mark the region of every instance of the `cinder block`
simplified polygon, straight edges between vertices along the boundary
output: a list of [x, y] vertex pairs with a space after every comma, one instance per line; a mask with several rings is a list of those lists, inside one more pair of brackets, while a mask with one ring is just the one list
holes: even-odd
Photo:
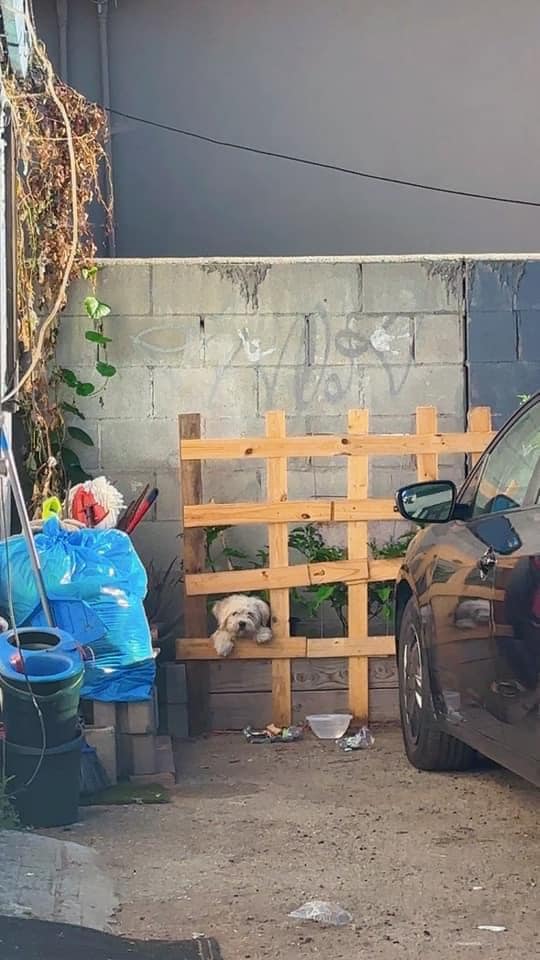
[[123, 703], [119, 703], [117, 711], [118, 723], [118, 729], [121, 734], [143, 734], [156, 733], [158, 726], [157, 706], [154, 696], [151, 700]]
[[154, 387], [154, 413], [157, 418], [169, 418], [181, 413], [200, 412], [202, 416], [213, 415], [219, 410], [229, 416], [234, 412], [237, 417], [253, 417], [257, 412], [257, 372], [255, 368], [227, 369], [217, 371], [213, 368], [194, 368], [189, 371], [173, 368], [157, 368], [153, 371]]
[[485, 311], [512, 310], [518, 290], [520, 277], [523, 271], [523, 263], [518, 263], [495, 261], [472, 263], [467, 263], [467, 296], [468, 306]]
[[283, 263], [274, 263], [270, 265], [265, 277], [259, 288], [258, 295], [259, 313], [280, 314], [300, 314], [321, 313], [346, 314], [361, 308], [362, 269], [360, 264], [351, 262], [325, 262], [294, 261]]
[[283, 409], [293, 414], [310, 414], [312, 421], [320, 415], [325, 416], [342, 414], [344, 409], [365, 406], [365, 385], [369, 372], [372, 368], [357, 366], [350, 368], [341, 365], [327, 366], [264, 368], [259, 369], [259, 409], [262, 414], [273, 409]]
[[157, 773], [174, 773], [174, 760], [172, 750], [171, 740], [169, 736], [157, 736], [153, 734], [119, 734], [117, 738], [118, 767], [124, 776], [139, 775], [149, 775]]
[[161, 469], [178, 469], [178, 420], [173, 418], [173, 409], [170, 413], [171, 419], [151, 419], [148, 412], [143, 420], [118, 418], [118, 420], [103, 425], [101, 437], [101, 467], [111, 473], [116, 469], [123, 471], [133, 470], [139, 472], [147, 471], [154, 472], [158, 463]]
[[163, 705], [160, 712], [161, 730], [171, 737], [182, 739], [187, 739], [189, 735], [188, 708], [187, 704], [173, 703], [168, 702]]
[[190, 368], [199, 366], [203, 358], [203, 342], [201, 332], [201, 321], [199, 316], [187, 316], [179, 315], [170, 317], [124, 316], [116, 320], [113, 316], [110, 334], [112, 341], [108, 348], [108, 358], [114, 365], [129, 366], [157, 366]]
[[163, 711], [163, 705], [168, 704], [187, 704], [188, 700], [186, 669], [185, 664], [175, 663], [164, 663], [158, 667], [158, 687], [159, 695]]
[[282, 362], [288, 365], [304, 364], [306, 360], [306, 322], [304, 316], [282, 316], [262, 315], [244, 316], [233, 317], [215, 316], [205, 318], [205, 363], [211, 366], [223, 367], [226, 363], [235, 366], [261, 366], [276, 365]]
[[440, 414], [462, 415], [464, 408], [464, 367], [460, 364], [441, 364], [437, 365], [419, 364], [408, 367], [371, 368], [367, 373], [366, 405], [374, 415], [393, 415], [402, 416], [407, 413], [413, 413], [418, 405], [433, 405], [437, 407]]
[[423, 315], [415, 318], [414, 354], [416, 363], [432, 362], [463, 364], [465, 359], [462, 323], [461, 317], [455, 313], [448, 315]]
[[[151, 308], [150, 293], [150, 264], [146, 261], [133, 259], [120, 261], [110, 260], [98, 270], [96, 286], [98, 297], [109, 305], [113, 314], [117, 316], [130, 315], [134, 316], [148, 314]], [[70, 295], [65, 312], [66, 316], [85, 316], [84, 300], [92, 291], [90, 282], [83, 280], [78, 280], [70, 285]]]
[[358, 312], [344, 316], [321, 317], [313, 314], [309, 319], [309, 350], [310, 362], [315, 365], [324, 364], [347, 366], [356, 363], [371, 366], [406, 363], [412, 356], [412, 346], [413, 342], [410, 317], [401, 315], [372, 316]]
[[84, 732], [87, 743], [96, 749], [97, 755], [107, 774], [111, 785], [116, 784], [117, 780], [116, 734], [114, 726], [109, 726], [105, 727], [87, 727]]
[[[91, 419], [102, 421], [106, 420], [131, 419], [144, 421], [152, 415], [152, 397], [151, 374], [147, 368], [141, 366], [137, 368], [130, 367], [125, 369], [119, 368], [116, 374], [107, 381], [107, 401], [101, 406], [99, 396], [84, 397], [84, 414]], [[93, 383], [97, 387], [103, 384], [103, 378], [96, 372], [95, 367], [88, 367], [76, 366], [74, 370], [80, 381]]]
[[363, 265], [364, 310], [369, 313], [380, 313], [455, 312], [459, 309], [461, 299], [462, 281], [462, 266], [459, 261], [437, 262], [419, 262], [390, 262], [368, 263]]
[[248, 312], [248, 302], [256, 292], [258, 276], [263, 276], [264, 270], [257, 264], [226, 264], [216, 263], [198, 264], [181, 261], [158, 261], [152, 262], [153, 280], [153, 311], [154, 315], [203, 314], [240, 314]]
[[112, 702], [92, 701], [92, 718], [93, 726], [98, 727], [116, 727], [117, 720], [116, 717], [116, 703]]

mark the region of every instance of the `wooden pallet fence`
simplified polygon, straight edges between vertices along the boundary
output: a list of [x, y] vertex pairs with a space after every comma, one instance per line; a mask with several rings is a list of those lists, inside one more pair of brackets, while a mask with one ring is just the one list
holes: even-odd
[[[350, 710], [358, 722], [369, 719], [368, 658], [385, 657], [395, 654], [394, 636], [368, 636], [368, 583], [395, 579], [401, 560], [370, 559], [368, 548], [368, 522], [396, 519], [393, 500], [369, 497], [368, 484], [369, 457], [414, 456], [418, 480], [437, 479], [439, 457], [444, 454], [468, 454], [474, 463], [493, 437], [489, 407], [470, 410], [467, 433], [438, 433], [438, 416], [435, 407], [419, 407], [416, 412], [416, 434], [407, 435], [370, 435], [368, 410], [349, 410], [348, 431], [344, 436], [287, 436], [284, 411], [273, 411], [266, 414], [266, 436], [246, 439], [205, 439], [195, 435], [200, 421], [193, 415], [180, 416], [180, 463], [184, 529], [188, 550], [185, 555], [186, 637], [177, 642], [177, 659], [192, 663], [219, 660], [211, 641], [200, 633], [206, 596], [264, 589], [269, 591], [274, 639], [270, 645], [262, 647], [251, 641], [237, 642], [231, 659], [272, 661], [272, 699], [273, 721], [284, 724], [291, 723], [291, 659], [345, 657], [348, 661], [348, 699]], [[349, 636], [318, 639], [289, 636], [289, 589], [343, 581], [348, 587]], [[200, 536], [205, 526], [259, 524], [268, 526], [269, 558], [268, 568], [205, 573]], [[261, 503], [202, 503], [199, 473], [202, 460], [264, 460], [267, 466], [267, 500]], [[289, 500], [287, 486], [287, 459], [308, 457], [347, 457], [347, 496], [339, 499]], [[288, 524], [347, 523], [347, 560], [324, 563], [289, 565]]]

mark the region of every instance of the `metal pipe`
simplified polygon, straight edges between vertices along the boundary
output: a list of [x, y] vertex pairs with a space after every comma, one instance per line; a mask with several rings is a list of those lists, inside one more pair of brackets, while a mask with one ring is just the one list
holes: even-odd
[[[46, 593], [39, 555], [37, 551], [23, 494], [17, 470], [6, 430], [5, 414], [2, 414], [0, 420], [0, 456], [8, 483], [6, 487], [10, 487], [20, 520], [22, 531], [27, 547], [38, 593], [47, 624], [52, 629], [55, 625], [54, 620]], [[6, 530], [3, 536], [7, 536]]]
[[60, 77], [66, 84], [69, 82], [68, 77], [68, 0], [56, 0], [56, 6], [59, 41], [59, 65]]
[[[110, 85], [108, 28], [109, 0], [98, 0], [97, 5], [97, 13], [99, 29], [101, 80], [101, 104], [107, 112], [111, 106]], [[116, 240], [114, 218], [114, 209], [112, 207], [110, 229], [107, 235], [107, 249], [110, 257], [114, 257], [116, 253]], [[112, 134], [111, 131], [105, 147], [109, 164], [110, 174], [112, 180], [113, 163], [112, 142]], [[104, 192], [106, 202], [110, 207], [113, 202], [108, 178], [106, 178]], [[107, 113], [110, 132], [112, 127], [111, 114]]]

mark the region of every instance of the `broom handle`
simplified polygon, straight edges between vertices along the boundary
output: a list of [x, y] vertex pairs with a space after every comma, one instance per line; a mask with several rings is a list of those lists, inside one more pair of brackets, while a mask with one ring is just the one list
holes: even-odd
[[[54, 620], [46, 593], [40, 561], [33, 536], [16, 465], [8, 442], [3, 417], [0, 421], [0, 458], [4, 459], [6, 477], [12, 489], [13, 496], [21, 524], [22, 531], [28, 550], [38, 593], [49, 629], [55, 627]], [[4, 533], [7, 539], [8, 533], [7, 529]]]

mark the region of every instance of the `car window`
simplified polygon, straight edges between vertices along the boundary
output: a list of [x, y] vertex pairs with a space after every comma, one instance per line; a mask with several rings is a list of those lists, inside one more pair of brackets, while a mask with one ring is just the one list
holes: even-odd
[[[488, 514], [521, 507], [525, 504], [530, 484], [540, 465], [540, 403], [537, 403], [523, 414], [502, 436], [487, 458], [481, 473], [473, 501], [470, 505], [472, 518]], [[533, 503], [538, 498], [533, 497]]]

